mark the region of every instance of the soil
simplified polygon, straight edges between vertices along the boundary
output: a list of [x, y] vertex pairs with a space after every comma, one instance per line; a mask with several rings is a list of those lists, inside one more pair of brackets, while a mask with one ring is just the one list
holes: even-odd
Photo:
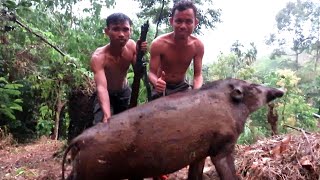
[[[240, 145], [236, 145], [235, 152], [235, 162], [237, 169], [238, 176], [242, 179], [285, 179], [308, 180], [320, 180], [320, 133], [311, 133], [301, 130], [301, 133], [287, 134], [273, 136], [269, 138], [262, 139], [251, 145], [246, 146]], [[31, 143], [22, 145], [21, 144], [14, 146], [9, 143], [0, 135], [0, 180], [52, 180], [61, 179], [61, 168], [62, 156], [66, 142], [62, 141], [55, 141], [45, 138], [39, 140]], [[215, 169], [208, 157], [204, 171], [204, 180], [214, 180], [218, 179]], [[168, 175], [168, 180], [185, 180], [187, 177], [187, 166], [179, 171]], [[69, 164], [66, 169], [66, 174], [70, 173], [71, 167]]]
[[[43, 138], [35, 142], [23, 145], [15, 146], [8, 146], [0, 150], [0, 179], [5, 180], [56, 180], [61, 179], [61, 165], [63, 153], [64, 146], [66, 142], [60, 141], [56, 141], [45, 138]], [[168, 180], [182, 180], [187, 178], [187, 167], [175, 173], [168, 175]], [[208, 157], [205, 169], [205, 179], [214, 179], [215, 174], [212, 173], [213, 166]], [[70, 173], [70, 167], [67, 167], [66, 173]], [[208, 178], [210, 176], [213, 178]]]
[[36, 142], [24, 145], [15, 146], [11, 146], [0, 149], [0, 179], [6, 180], [10, 180], [41, 179], [53, 179], [61, 179], [61, 157], [56, 156], [62, 149], [64, 143], [60, 141], [56, 141], [50, 140], [44, 138]]

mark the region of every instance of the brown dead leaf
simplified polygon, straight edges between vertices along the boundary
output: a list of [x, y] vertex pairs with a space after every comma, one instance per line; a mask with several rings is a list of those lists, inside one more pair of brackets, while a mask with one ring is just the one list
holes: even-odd
[[291, 136], [289, 136], [291, 135], [287, 136], [281, 140], [280, 151], [280, 153], [282, 153], [288, 149], [288, 146], [291, 140]]
[[280, 157], [282, 153], [288, 149], [290, 141], [291, 141], [291, 137], [290, 135], [285, 137], [279, 142], [276, 142], [277, 144], [274, 148], [270, 150], [270, 153], [273, 157], [278, 158]]
[[264, 151], [260, 149], [250, 149], [252, 150], [248, 150], [244, 152], [244, 156], [252, 155], [253, 154], [261, 153]]
[[307, 169], [308, 170], [314, 170], [314, 166], [313, 165], [308, 157], [309, 156], [304, 156], [299, 160], [301, 161], [299, 161], [303, 168]]
[[281, 151], [280, 152], [281, 147], [281, 143], [278, 143], [274, 148], [270, 150], [270, 155], [271, 153], [272, 157], [276, 158], [280, 157]]

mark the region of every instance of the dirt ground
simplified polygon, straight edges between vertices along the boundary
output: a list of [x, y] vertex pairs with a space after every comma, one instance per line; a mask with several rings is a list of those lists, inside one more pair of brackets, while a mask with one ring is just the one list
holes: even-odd
[[[288, 134], [284, 135], [274, 136], [268, 139], [266, 138], [258, 141], [254, 144], [247, 146], [236, 145], [235, 155], [237, 171], [238, 175], [243, 179], [253, 180], [254, 179], [268, 179], [273, 180], [284, 179], [307, 180], [320, 180], [320, 133], [309, 133], [302, 131], [302, 133]], [[61, 168], [62, 156], [65, 142], [59, 141], [55, 141], [44, 138], [29, 144], [15, 146], [5, 142], [2, 137], [0, 140], [0, 180], [52, 180], [61, 179]], [[204, 170], [204, 180], [214, 180], [219, 179], [209, 158], [207, 158]], [[187, 177], [187, 167], [181, 170], [169, 175], [168, 180], [185, 180]], [[71, 166], [67, 166], [66, 174], [70, 173]]]
[[55, 141], [49, 140], [44, 138], [34, 143], [30, 144], [16, 146], [6, 147], [0, 150], [0, 179], [6, 180], [10, 180], [39, 179], [47, 180], [52, 179], [61, 179], [61, 157], [57, 156], [53, 156], [61, 150], [63, 146], [63, 142], [59, 141]]
[[45, 139], [42, 139], [34, 143], [21, 146], [6, 147], [0, 151], [0, 179], [35, 179], [59, 179], [61, 172], [61, 168], [60, 164], [61, 158], [56, 158], [53, 156], [56, 152], [60, 150], [63, 145], [63, 143], [59, 141], [53, 141]]
[[[54, 180], [61, 179], [61, 173], [62, 151], [65, 142], [59, 141], [54, 141], [46, 138], [42, 138], [36, 142], [24, 145], [14, 146], [7, 146], [0, 150], [0, 180]], [[169, 175], [169, 179], [174, 180], [181, 180], [186, 179], [187, 175], [187, 167], [177, 172]], [[209, 158], [207, 160], [206, 166], [204, 170], [206, 174], [206, 180], [209, 176], [213, 177], [208, 179], [214, 179], [215, 174], [212, 174], [212, 168], [214, 168], [211, 163]], [[71, 169], [67, 168], [67, 173]]]

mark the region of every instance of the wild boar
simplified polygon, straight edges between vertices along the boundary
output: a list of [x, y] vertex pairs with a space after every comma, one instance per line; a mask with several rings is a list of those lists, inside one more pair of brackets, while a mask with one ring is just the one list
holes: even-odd
[[[62, 175], [64, 180], [64, 165], [68, 151], [73, 150], [73, 168], [68, 178], [79, 180], [85, 179], [89, 180], [108, 179], [141, 179], [145, 177], [153, 177], [174, 172], [190, 164], [198, 168], [200, 162], [207, 156], [211, 156], [217, 171], [221, 179], [229, 180], [236, 179], [236, 172], [232, 155], [236, 141], [243, 131], [246, 120], [248, 116], [262, 106], [284, 94], [281, 90], [230, 78], [216, 81], [204, 85], [201, 89], [178, 93], [164, 97], [128, 110], [117, 115], [112, 116], [107, 123], [101, 123], [86, 130], [72, 141], [65, 152], [62, 165]], [[202, 179], [197, 175], [192, 170], [189, 174], [189, 179]]]

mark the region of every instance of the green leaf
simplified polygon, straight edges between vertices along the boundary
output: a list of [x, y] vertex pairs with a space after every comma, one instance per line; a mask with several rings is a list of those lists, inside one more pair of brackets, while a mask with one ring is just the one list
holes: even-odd
[[8, 8], [9, 9], [13, 9], [17, 7], [15, 6], [17, 6], [15, 2], [10, 0], [6, 0], [4, 3], [4, 6]]
[[53, 6], [54, 6], [54, 4], [53, 0], [50, 0], [46, 2], [47, 7], [49, 7], [49, 8]]
[[22, 93], [20, 91], [12, 89], [3, 89], [2, 92], [3, 93], [16, 96], [18, 96]]
[[16, 170], [16, 176], [19, 176], [25, 173], [25, 169], [22, 167]]
[[16, 119], [14, 115], [13, 114], [11, 109], [4, 109], [0, 108], [0, 114], [3, 114], [7, 117], [14, 120]]
[[2, 93], [3, 93], [16, 96], [20, 95], [22, 93], [20, 91], [13, 89], [2, 89]]
[[59, 72], [57, 76], [59, 80], [60, 79], [63, 79], [64, 77], [64, 75], [60, 73]]
[[19, 105], [15, 103], [12, 103], [10, 107], [10, 109], [15, 110], [17, 110], [21, 112], [23, 111], [22, 106]]
[[18, 3], [18, 6], [29, 7], [33, 6], [32, 5], [32, 3], [27, 1], [20, 1], [22, 2]]
[[6, 84], [4, 87], [4, 88], [9, 89], [17, 89], [21, 87], [23, 87], [23, 85], [19, 84]]
[[17, 14], [20, 14], [32, 12], [32, 11], [29, 7], [19, 6], [16, 8]]
[[15, 99], [14, 102], [17, 103], [23, 103], [23, 100], [21, 99]]
[[6, 79], [4, 77], [0, 77], [0, 82], [8, 83]]

